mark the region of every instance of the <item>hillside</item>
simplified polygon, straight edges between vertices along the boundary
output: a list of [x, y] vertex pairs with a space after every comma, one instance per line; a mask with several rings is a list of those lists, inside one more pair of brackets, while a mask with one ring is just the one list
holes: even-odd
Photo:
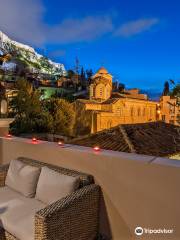
[[34, 48], [33, 48], [29, 46], [15, 41], [10, 39], [7, 35], [0, 31], [0, 55], [6, 54], [9, 53], [11, 54], [11, 60], [2, 64], [1, 68], [10, 70], [15, 68], [15, 67], [19, 65], [23, 65], [31, 71], [34, 72], [52, 74], [57, 74], [64, 75], [66, 72], [63, 64], [54, 62], [44, 56], [37, 53]]

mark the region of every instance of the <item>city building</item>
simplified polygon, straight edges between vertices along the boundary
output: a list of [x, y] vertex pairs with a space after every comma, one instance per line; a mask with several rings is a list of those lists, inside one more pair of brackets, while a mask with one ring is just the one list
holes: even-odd
[[167, 123], [178, 125], [179, 125], [180, 119], [180, 106], [177, 105], [177, 98], [174, 98], [170, 96], [162, 96], [160, 100], [160, 105], [159, 103], [160, 111], [160, 116], [162, 120], [163, 121]]
[[76, 127], [78, 133], [83, 134], [93, 133], [116, 126], [120, 124], [126, 124], [143, 123], [156, 121], [158, 117], [157, 114], [157, 102], [151, 101], [148, 100], [147, 95], [139, 93], [139, 89], [126, 90], [124, 93], [112, 92], [112, 77], [104, 67], [101, 67], [97, 72], [92, 78], [92, 82], [90, 86], [89, 93], [89, 100], [82, 99], [78, 99], [75, 103], [75, 107], [77, 115], [77, 120]]

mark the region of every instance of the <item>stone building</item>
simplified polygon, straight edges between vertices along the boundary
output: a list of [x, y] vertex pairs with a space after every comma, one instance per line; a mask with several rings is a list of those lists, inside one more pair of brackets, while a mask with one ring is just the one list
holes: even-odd
[[160, 100], [160, 105], [159, 103], [160, 111], [160, 116], [161, 120], [167, 123], [178, 125], [179, 125], [180, 119], [180, 106], [177, 105], [177, 98], [175, 98], [168, 96], [162, 96]]
[[76, 124], [77, 133], [84, 134], [89, 133], [93, 133], [116, 126], [120, 124], [130, 124], [139, 123], [152, 122], [157, 120], [157, 103], [152, 101], [148, 101], [146, 94], [140, 94], [138, 89], [129, 90], [124, 93], [112, 93], [112, 77], [104, 67], [101, 67], [98, 71], [92, 78], [92, 82], [90, 86], [90, 95], [89, 100], [79, 99], [75, 102], [75, 107], [77, 115], [77, 126]]

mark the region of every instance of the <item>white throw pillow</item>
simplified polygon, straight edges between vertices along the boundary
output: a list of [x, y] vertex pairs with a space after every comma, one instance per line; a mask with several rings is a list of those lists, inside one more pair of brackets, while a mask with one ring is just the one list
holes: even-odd
[[41, 172], [37, 186], [36, 195], [36, 199], [37, 199], [43, 202], [43, 203], [50, 204], [72, 193], [79, 188], [80, 179], [77, 177], [70, 176], [62, 174], [50, 169], [47, 167], [42, 167]]
[[31, 166], [24, 163], [18, 160], [12, 160], [9, 167], [5, 183], [6, 185], [7, 186], [13, 189], [18, 192], [22, 193], [24, 196], [29, 197], [34, 197], [35, 195], [37, 184], [41, 169], [40, 168]]

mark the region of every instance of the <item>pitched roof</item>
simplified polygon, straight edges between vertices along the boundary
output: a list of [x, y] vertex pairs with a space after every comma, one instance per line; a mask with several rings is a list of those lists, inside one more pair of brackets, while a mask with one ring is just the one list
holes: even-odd
[[68, 143], [90, 147], [98, 146], [102, 149], [118, 151], [125, 152], [134, 152], [140, 154], [150, 155], [155, 156], [168, 156], [180, 153], [180, 127], [174, 125], [168, 124], [161, 122], [150, 122], [152, 123], [119, 125], [119, 126], [93, 134], [92, 135], [72, 140]]
[[120, 98], [112, 98], [108, 99], [105, 101], [101, 103], [103, 104], [112, 104], [117, 102]]

